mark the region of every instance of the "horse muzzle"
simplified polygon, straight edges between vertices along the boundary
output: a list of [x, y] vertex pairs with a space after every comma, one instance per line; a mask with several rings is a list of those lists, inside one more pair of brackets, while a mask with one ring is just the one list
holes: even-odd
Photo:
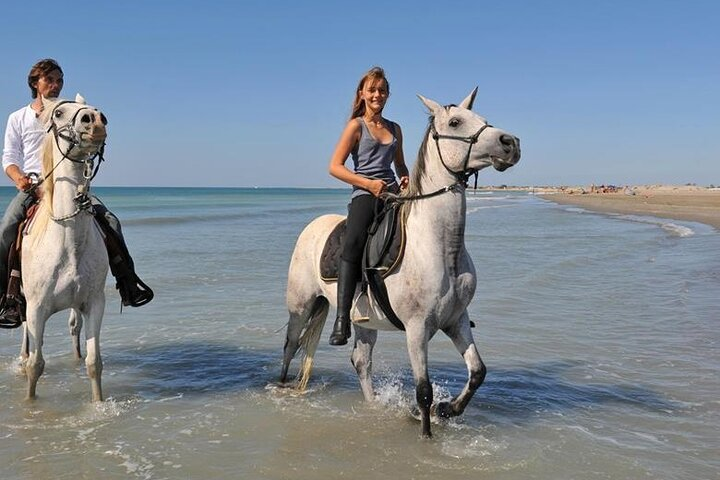
[[493, 167], [498, 171], [502, 172], [513, 166], [519, 162], [521, 154], [519, 138], [506, 134], [505, 134], [500, 137], [500, 143], [501, 143], [504, 155], [500, 156], [493, 156], [492, 161]]

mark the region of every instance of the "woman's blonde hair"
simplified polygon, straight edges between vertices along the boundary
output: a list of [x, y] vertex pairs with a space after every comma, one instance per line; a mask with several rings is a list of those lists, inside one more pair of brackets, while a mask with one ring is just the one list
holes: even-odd
[[384, 81], [389, 95], [390, 91], [390, 86], [384, 71], [381, 67], [375, 66], [363, 75], [358, 84], [355, 95], [354, 101], [352, 107], [350, 120], [361, 116], [365, 113], [365, 103], [361, 97], [361, 93], [367, 81]]

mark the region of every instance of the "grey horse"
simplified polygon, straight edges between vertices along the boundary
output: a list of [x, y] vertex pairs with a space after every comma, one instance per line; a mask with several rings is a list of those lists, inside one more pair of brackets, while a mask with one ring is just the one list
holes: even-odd
[[[471, 111], [477, 88], [458, 105], [443, 106], [432, 100], [418, 96], [429, 110], [430, 120], [407, 189], [397, 200], [403, 202], [401, 214], [406, 218], [406, 240], [405, 255], [400, 266], [385, 279], [389, 299], [395, 312], [405, 327], [408, 351], [413, 371], [423, 436], [431, 437], [431, 411], [444, 418], [462, 414], [474, 393], [484, 380], [486, 370], [474, 342], [467, 309], [476, 289], [476, 271], [464, 243], [466, 215], [466, 181], [469, 175], [491, 165], [500, 172], [516, 164], [520, 157], [519, 140], [515, 136], [488, 124], [486, 120]], [[344, 216], [324, 215], [311, 222], [299, 236], [290, 262], [287, 291], [289, 317], [280, 382], [286, 383], [290, 363], [300, 350], [304, 355], [298, 378], [299, 388], [304, 389], [308, 381], [314, 356], [330, 305], [336, 302], [336, 283], [323, 281], [320, 275], [320, 257], [327, 238]], [[449, 401], [433, 406], [433, 392], [428, 373], [428, 341], [441, 329], [452, 341], [464, 359], [468, 370], [468, 380], [461, 393]], [[372, 402], [374, 395], [371, 374], [373, 348], [377, 338], [377, 327], [370, 323], [354, 323], [355, 339], [351, 361], [357, 372], [365, 399]]]

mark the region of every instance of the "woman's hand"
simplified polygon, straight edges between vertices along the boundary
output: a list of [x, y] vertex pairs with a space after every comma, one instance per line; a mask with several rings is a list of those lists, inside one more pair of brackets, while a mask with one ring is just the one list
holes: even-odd
[[375, 179], [371, 179], [365, 188], [376, 197], [378, 197], [385, 191], [386, 187], [386, 183], [382, 180]]
[[409, 177], [406, 175], [400, 177], [399, 184], [401, 190], [405, 190], [407, 187], [409, 183]]

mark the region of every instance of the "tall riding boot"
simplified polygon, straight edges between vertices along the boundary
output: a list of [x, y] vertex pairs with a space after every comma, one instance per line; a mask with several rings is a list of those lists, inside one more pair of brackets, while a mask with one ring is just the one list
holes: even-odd
[[0, 328], [16, 328], [20, 326], [25, 318], [25, 300], [21, 292], [20, 253], [14, 242], [10, 248], [7, 265], [10, 272], [9, 279], [7, 283], [7, 290], [0, 301]]
[[338, 346], [346, 344], [351, 334], [351, 330], [350, 311], [360, 271], [360, 267], [341, 258], [339, 268], [337, 290], [337, 315], [329, 341], [330, 345]]
[[116, 278], [116, 287], [120, 294], [123, 306], [139, 307], [148, 303], [153, 299], [154, 293], [151, 288], [144, 283], [137, 275], [134, 270], [134, 265], [124, 241], [116, 231], [112, 229], [105, 219], [101, 215], [97, 215], [96, 218], [101, 229], [105, 235], [105, 242], [108, 254], [111, 273]]

